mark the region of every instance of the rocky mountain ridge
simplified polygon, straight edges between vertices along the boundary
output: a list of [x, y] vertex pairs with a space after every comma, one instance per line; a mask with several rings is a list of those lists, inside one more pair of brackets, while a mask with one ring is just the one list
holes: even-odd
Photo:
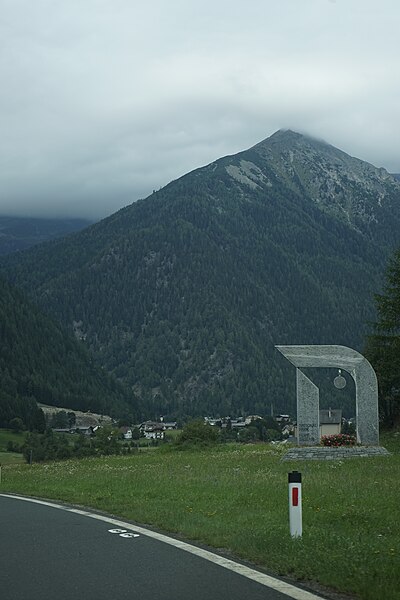
[[[257, 164], [241, 159], [239, 167], [235, 164], [226, 166], [227, 172], [241, 184], [246, 184], [253, 188], [258, 187], [272, 187], [275, 177], [296, 193], [305, 194], [314, 201], [317, 207], [342, 220], [355, 229], [365, 231], [372, 222], [379, 223], [382, 205], [387, 203], [390, 211], [394, 201], [397, 205], [400, 192], [400, 184], [397, 178], [385, 170], [353, 157], [326, 143], [289, 130], [280, 130], [269, 138], [251, 148], [246, 153], [254, 152], [261, 160]], [[270, 170], [274, 173], [269, 178], [265, 176], [265, 172]]]

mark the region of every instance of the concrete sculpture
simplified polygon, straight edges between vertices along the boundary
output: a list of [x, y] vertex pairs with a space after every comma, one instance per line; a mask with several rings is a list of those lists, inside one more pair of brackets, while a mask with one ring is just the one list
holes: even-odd
[[356, 414], [357, 442], [364, 445], [379, 446], [378, 390], [377, 379], [374, 371], [369, 361], [358, 352], [348, 347], [337, 345], [294, 345], [290, 346], [275, 346], [296, 368], [297, 386], [297, 437], [299, 445], [308, 445], [319, 444], [319, 388], [303, 373], [302, 368], [316, 367], [325, 368], [335, 368], [348, 372], [355, 382], [356, 396]]

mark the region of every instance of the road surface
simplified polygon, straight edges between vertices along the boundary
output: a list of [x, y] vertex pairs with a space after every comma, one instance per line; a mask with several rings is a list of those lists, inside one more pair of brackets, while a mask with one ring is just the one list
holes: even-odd
[[198, 547], [111, 517], [71, 507], [3, 494], [0, 494], [0, 593], [2, 600], [126, 600], [157, 600], [273, 600], [320, 600], [320, 596], [290, 585], [251, 568]]

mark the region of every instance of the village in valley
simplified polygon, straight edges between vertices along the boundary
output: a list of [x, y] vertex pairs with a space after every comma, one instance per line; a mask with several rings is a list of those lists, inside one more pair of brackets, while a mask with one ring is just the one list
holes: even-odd
[[[110, 417], [89, 412], [71, 411], [49, 407], [49, 411], [43, 406], [47, 420], [54, 433], [61, 434], [78, 434], [90, 437], [94, 436], [104, 427], [111, 428], [117, 433], [120, 440], [133, 442], [141, 440], [156, 443], [170, 441], [178, 435], [184, 424], [178, 421], [166, 420], [162, 416], [157, 420], [147, 420], [137, 424], [128, 425], [116, 422]], [[218, 429], [227, 441], [245, 442], [297, 443], [297, 423], [289, 414], [281, 414], [266, 416], [254, 414], [233, 418], [226, 416], [220, 417], [206, 416], [202, 419], [205, 425]], [[328, 409], [319, 410], [320, 437], [348, 433], [355, 433], [355, 418], [346, 419], [342, 415], [342, 409]]]

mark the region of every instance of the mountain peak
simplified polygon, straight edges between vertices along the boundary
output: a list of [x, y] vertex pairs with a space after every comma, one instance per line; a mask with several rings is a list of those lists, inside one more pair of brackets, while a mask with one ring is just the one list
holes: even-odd
[[253, 190], [262, 190], [269, 197], [268, 189], [282, 185], [300, 197], [309, 199], [318, 209], [331, 214], [351, 227], [360, 231], [370, 227], [371, 223], [378, 223], [382, 217], [382, 206], [387, 204], [387, 211], [394, 197], [398, 203], [400, 188], [399, 182], [383, 168], [378, 168], [362, 160], [355, 158], [322, 140], [288, 129], [280, 129], [268, 138], [242, 153], [226, 167], [228, 174], [240, 185]]
[[283, 148], [287, 148], [301, 144], [313, 145], [329, 147], [330, 145], [322, 140], [313, 137], [307, 134], [298, 132], [290, 129], [280, 129], [270, 136], [253, 147], [255, 149], [261, 149], [265, 147], [273, 148], [278, 146]]
[[304, 135], [296, 131], [292, 130], [288, 128], [283, 128], [278, 130], [267, 139], [273, 138], [290, 139], [290, 138], [294, 139], [297, 138], [304, 137]]

